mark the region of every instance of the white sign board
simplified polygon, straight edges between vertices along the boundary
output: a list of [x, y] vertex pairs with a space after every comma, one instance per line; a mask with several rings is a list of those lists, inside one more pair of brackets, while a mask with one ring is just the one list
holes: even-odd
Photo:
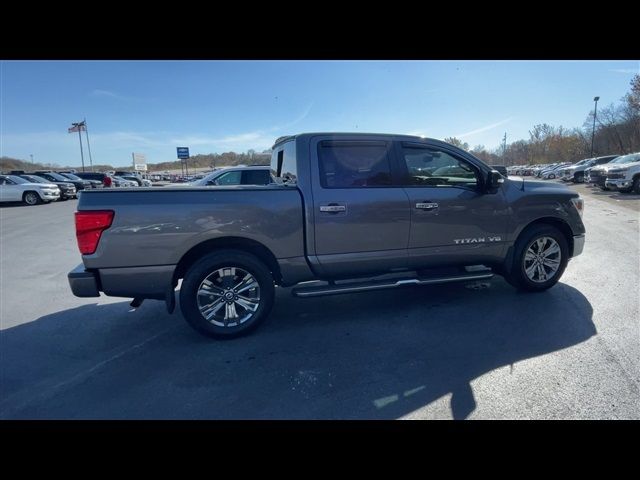
[[146, 156], [143, 154], [137, 153], [133, 153], [133, 160], [134, 164], [146, 164]]
[[137, 162], [134, 166], [134, 169], [137, 171], [147, 171], [147, 165], [145, 164], [137, 164]]

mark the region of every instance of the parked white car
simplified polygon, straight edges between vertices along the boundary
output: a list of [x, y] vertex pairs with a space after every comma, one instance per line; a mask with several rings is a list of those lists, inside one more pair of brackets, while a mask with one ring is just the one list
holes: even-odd
[[32, 183], [20, 177], [13, 175], [0, 175], [0, 202], [23, 202], [28, 205], [35, 205], [39, 203], [46, 203], [60, 199], [60, 190], [57, 185], [45, 183]]
[[605, 187], [618, 190], [625, 193], [632, 192], [640, 194], [640, 153], [634, 153], [622, 157], [627, 161], [620, 161], [620, 165], [612, 166], [606, 173]]

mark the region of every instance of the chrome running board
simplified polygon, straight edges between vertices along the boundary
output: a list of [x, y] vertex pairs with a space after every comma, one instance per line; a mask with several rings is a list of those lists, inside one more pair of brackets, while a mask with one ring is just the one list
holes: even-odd
[[449, 276], [429, 277], [419, 277], [399, 279], [383, 280], [373, 280], [361, 282], [354, 282], [342, 284], [330, 284], [326, 285], [294, 288], [291, 294], [297, 297], [311, 297], [351, 293], [400, 287], [408, 285], [417, 285], [440, 284], [455, 282], [485, 280], [492, 278], [493, 274], [489, 269], [481, 272], [472, 272]]

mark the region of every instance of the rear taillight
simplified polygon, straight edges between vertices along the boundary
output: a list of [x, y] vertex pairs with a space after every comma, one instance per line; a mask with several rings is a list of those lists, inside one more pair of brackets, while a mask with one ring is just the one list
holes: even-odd
[[104, 187], [109, 187], [112, 185], [112, 181], [111, 177], [107, 176], [105, 176], [103, 180]]
[[92, 254], [96, 251], [102, 232], [111, 226], [114, 215], [114, 211], [110, 210], [98, 210], [94, 211], [79, 211], [75, 213], [76, 234], [79, 250], [82, 255], [87, 255]]

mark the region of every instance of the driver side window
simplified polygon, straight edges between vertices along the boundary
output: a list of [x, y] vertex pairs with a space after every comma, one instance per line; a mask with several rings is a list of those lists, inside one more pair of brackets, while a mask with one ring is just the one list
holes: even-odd
[[233, 172], [228, 172], [221, 175], [214, 181], [214, 185], [238, 185], [241, 183], [241, 179], [242, 171], [231, 171]]
[[473, 188], [478, 187], [478, 174], [476, 168], [467, 162], [457, 158], [447, 152], [432, 148], [410, 147], [404, 146], [402, 150], [407, 170], [407, 176], [405, 183], [410, 186], [423, 186], [444, 187], [457, 186]]

